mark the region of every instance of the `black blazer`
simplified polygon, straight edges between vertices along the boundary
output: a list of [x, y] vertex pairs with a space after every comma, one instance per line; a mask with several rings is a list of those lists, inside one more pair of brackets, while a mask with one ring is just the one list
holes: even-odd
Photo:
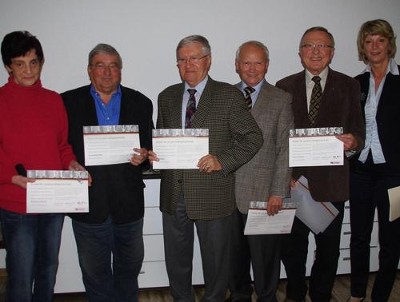
[[[123, 164], [85, 167], [92, 176], [93, 182], [89, 190], [89, 213], [79, 214], [70, 214], [72, 218], [82, 222], [91, 223], [101, 223], [111, 215], [114, 223], [125, 223], [134, 221], [144, 217], [144, 201], [143, 192], [144, 184], [142, 176], [142, 170], [145, 163], [138, 167], [127, 163]], [[69, 130], [69, 142], [72, 146], [79, 163], [85, 166], [84, 157], [83, 126], [98, 125], [97, 117], [94, 100], [90, 93], [90, 84], [61, 94], [68, 114]], [[153, 109], [151, 100], [137, 91], [120, 86], [122, 91], [119, 125], [139, 125], [141, 147], [151, 149], [152, 130], [153, 126], [152, 117]]]
[[[380, 98], [377, 110], [376, 119], [378, 130], [379, 138], [386, 161], [389, 167], [398, 171], [400, 170], [400, 125], [399, 121], [400, 113], [400, 76], [388, 73], [386, 78]], [[362, 108], [362, 113], [365, 120], [365, 113], [364, 109], [369, 91], [369, 85], [370, 73], [366, 72], [355, 77], [355, 79], [359, 81], [361, 88], [361, 95], [360, 100]], [[357, 155], [354, 159], [358, 159]]]

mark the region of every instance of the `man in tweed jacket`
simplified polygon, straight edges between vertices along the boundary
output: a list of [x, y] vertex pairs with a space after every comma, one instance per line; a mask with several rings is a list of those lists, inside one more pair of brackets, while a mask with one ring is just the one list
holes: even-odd
[[289, 186], [291, 178], [291, 170], [288, 164], [288, 143], [289, 129], [293, 128], [293, 116], [291, 104], [292, 98], [290, 94], [269, 84], [265, 79], [269, 64], [269, 51], [265, 45], [257, 41], [248, 41], [240, 46], [237, 52], [235, 64], [237, 72], [242, 80], [235, 86], [245, 92], [250, 87], [255, 90], [250, 94], [252, 100], [251, 113], [262, 131], [264, 142], [262, 147], [252, 159], [236, 171], [236, 200], [238, 209], [233, 218], [230, 278], [229, 277], [230, 301], [246, 301], [251, 302], [252, 290], [250, 271], [250, 260], [253, 267], [254, 285], [258, 300], [263, 302], [276, 301], [275, 294], [280, 275], [280, 245], [281, 235], [255, 235], [247, 236], [243, 235], [250, 201], [257, 201], [268, 202], [266, 208], [268, 215], [274, 215], [282, 208], [283, 198], [289, 196]]
[[[167, 271], [172, 295], [175, 301], [194, 301], [192, 285], [192, 268], [194, 229], [195, 224], [201, 250], [205, 287], [203, 301], [223, 301], [226, 293], [228, 281], [231, 219], [235, 208], [235, 182], [234, 171], [253, 157], [261, 146], [263, 141], [261, 132], [252, 116], [248, 111], [242, 94], [234, 87], [228, 84], [215, 81], [207, 75], [211, 64], [211, 50], [206, 38], [196, 35], [183, 38], [177, 46], [177, 65], [183, 82], [169, 87], [160, 93], [158, 100], [158, 111], [157, 128], [185, 128], [186, 105], [189, 99], [188, 89], [196, 89], [196, 111], [190, 127], [209, 129], [209, 154], [201, 158], [198, 163], [198, 169], [188, 170], [162, 170], [161, 177], [160, 208], [163, 215], [164, 241]], [[157, 160], [156, 154], [150, 152], [150, 161]]]

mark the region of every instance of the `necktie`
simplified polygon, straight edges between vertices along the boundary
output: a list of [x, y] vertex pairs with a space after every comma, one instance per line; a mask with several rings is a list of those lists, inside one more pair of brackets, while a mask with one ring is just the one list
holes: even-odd
[[245, 96], [245, 101], [247, 105], [249, 110], [253, 109], [252, 108], [252, 104], [251, 93], [255, 91], [256, 90], [252, 87], [248, 86], [244, 88]]
[[192, 122], [194, 115], [196, 111], [196, 104], [195, 93], [197, 92], [196, 89], [187, 89], [187, 90], [189, 93], [189, 99], [187, 104], [185, 122], [185, 128], [191, 128], [192, 126]]
[[311, 80], [315, 82], [315, 84], [312, 91], [310, 102], [309, 113], [309, 117], [311, 124], [315, 124], [314, 123], [318, 114], [318, 112], [320, 105], [322, 97], [322, 88], [320, 83], [321, 79], [319, 76], [314, 76]]

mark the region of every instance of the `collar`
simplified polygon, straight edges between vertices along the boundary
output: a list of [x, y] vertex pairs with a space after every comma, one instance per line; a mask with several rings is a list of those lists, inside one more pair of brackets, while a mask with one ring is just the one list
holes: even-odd
[[208, 76], [206, 76], [203, 80], [194, 87], [190, 87], [187, 83], [186, 81], [185, 83], [184, 92], [187, 92], [187, 89], [196, 89], [196, 94], [201, 95], [203, 91], [204, 90], [208, 80]]
[[[91, 83], [90, 88], [90, 92], [92, 96], [95, 96], [99, 98], [100, 100], [100, 95], [96, 90], [95, 88]], [[112, 95], [111, 99], [112, 99], [116, 96], [121, 96], [121, 85], [118, 85], [117, 89]]]
[[[386, 76], [389, 72], [390, 73], [394, 75], [399, 75], [399, 70], [398, 66], [396, 62], [393, 58], [391, 58], [387, 67]], [[371, 66], [368, 64], [365, 68], [362, 73], [371, 73]]]
[[[259, 82], [259, 83], [254, 86], [251, 87], [255, 89], [255, 90], [252, 94], [256, 93], [258, 94], [261, 89], [262, 85], [267, 81], [264, 79]], [[241, 81], [240, 86], [241, 87], [241, 91], [244, 91], [244, 88], [248, 86], [244, 81]]]
[[[327, 66], [323, 71], [319, 74], [318, 75], [321, 79], [321, 83], [326, 83], [327, 78], [329, 69]], [[313, 77], [317, 75], [314, 75], [310, 73], [312, 72], [309, 72], [306, 68], [306, 74], [305, 72], [306, 80], [306, 84], [308, 85], [312, 83], [313, 84], [315, 83], [312, 80]]]

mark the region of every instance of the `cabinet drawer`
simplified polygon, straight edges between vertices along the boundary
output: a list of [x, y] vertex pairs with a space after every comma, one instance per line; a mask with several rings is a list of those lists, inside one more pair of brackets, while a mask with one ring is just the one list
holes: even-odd
[[144, 220], [143, 233], [144, 235], [151, 234], [161, 234], [163, 233], [162, 224], [162, 215], [158, 207], [146, 207], [145, 210]]
[[143, 236], [144, 242], [144, 249], [145, 253], [144, 257], [144, 261], [163, 261], [165, 260], [164, 247], [163, 239], [163, 235], [145, 235]]
[[144, 190], [144, 194], [145, 204], [146, 207], [158, 207], [159, 205], [160, 184], [160, 179], [147, 179], [145, 180], [144, 181], [146, 186]]
[[168, 278], [164, 261], [152, 261], [150, 262], [143, 262], [142, 268], [139, 275], [138, 280], [140, 288], [157, 287], [165, 287], [169, 286]]
[[344, 214], [343, 223], [350, 223], [350, 205], [349, 201], [346, 201], [345, 204], [344, 210]]
[[346, 248], [348, 249], [342, 249], [340, 250], [340, 254], [338, 262], [337, 274], [348, 274], [351, 272], [350, 253], [350, 249]]
[[[340, 248], [343, 249], [350, 248], [351, 231], [351, 227], [349, 223], [343, 223], [342, 227], [341, 234]], [[374, 222], [373, 229], [371, 233], [371, 237], [370, 246], [374, 247], [378, 246], [378, 222]]]
[[341, 249], [345, 249], [350, 248], [351, 231], [351, 227], [349, 223], [343, 223], [342, 225], [341, 234], [340, 247]]

